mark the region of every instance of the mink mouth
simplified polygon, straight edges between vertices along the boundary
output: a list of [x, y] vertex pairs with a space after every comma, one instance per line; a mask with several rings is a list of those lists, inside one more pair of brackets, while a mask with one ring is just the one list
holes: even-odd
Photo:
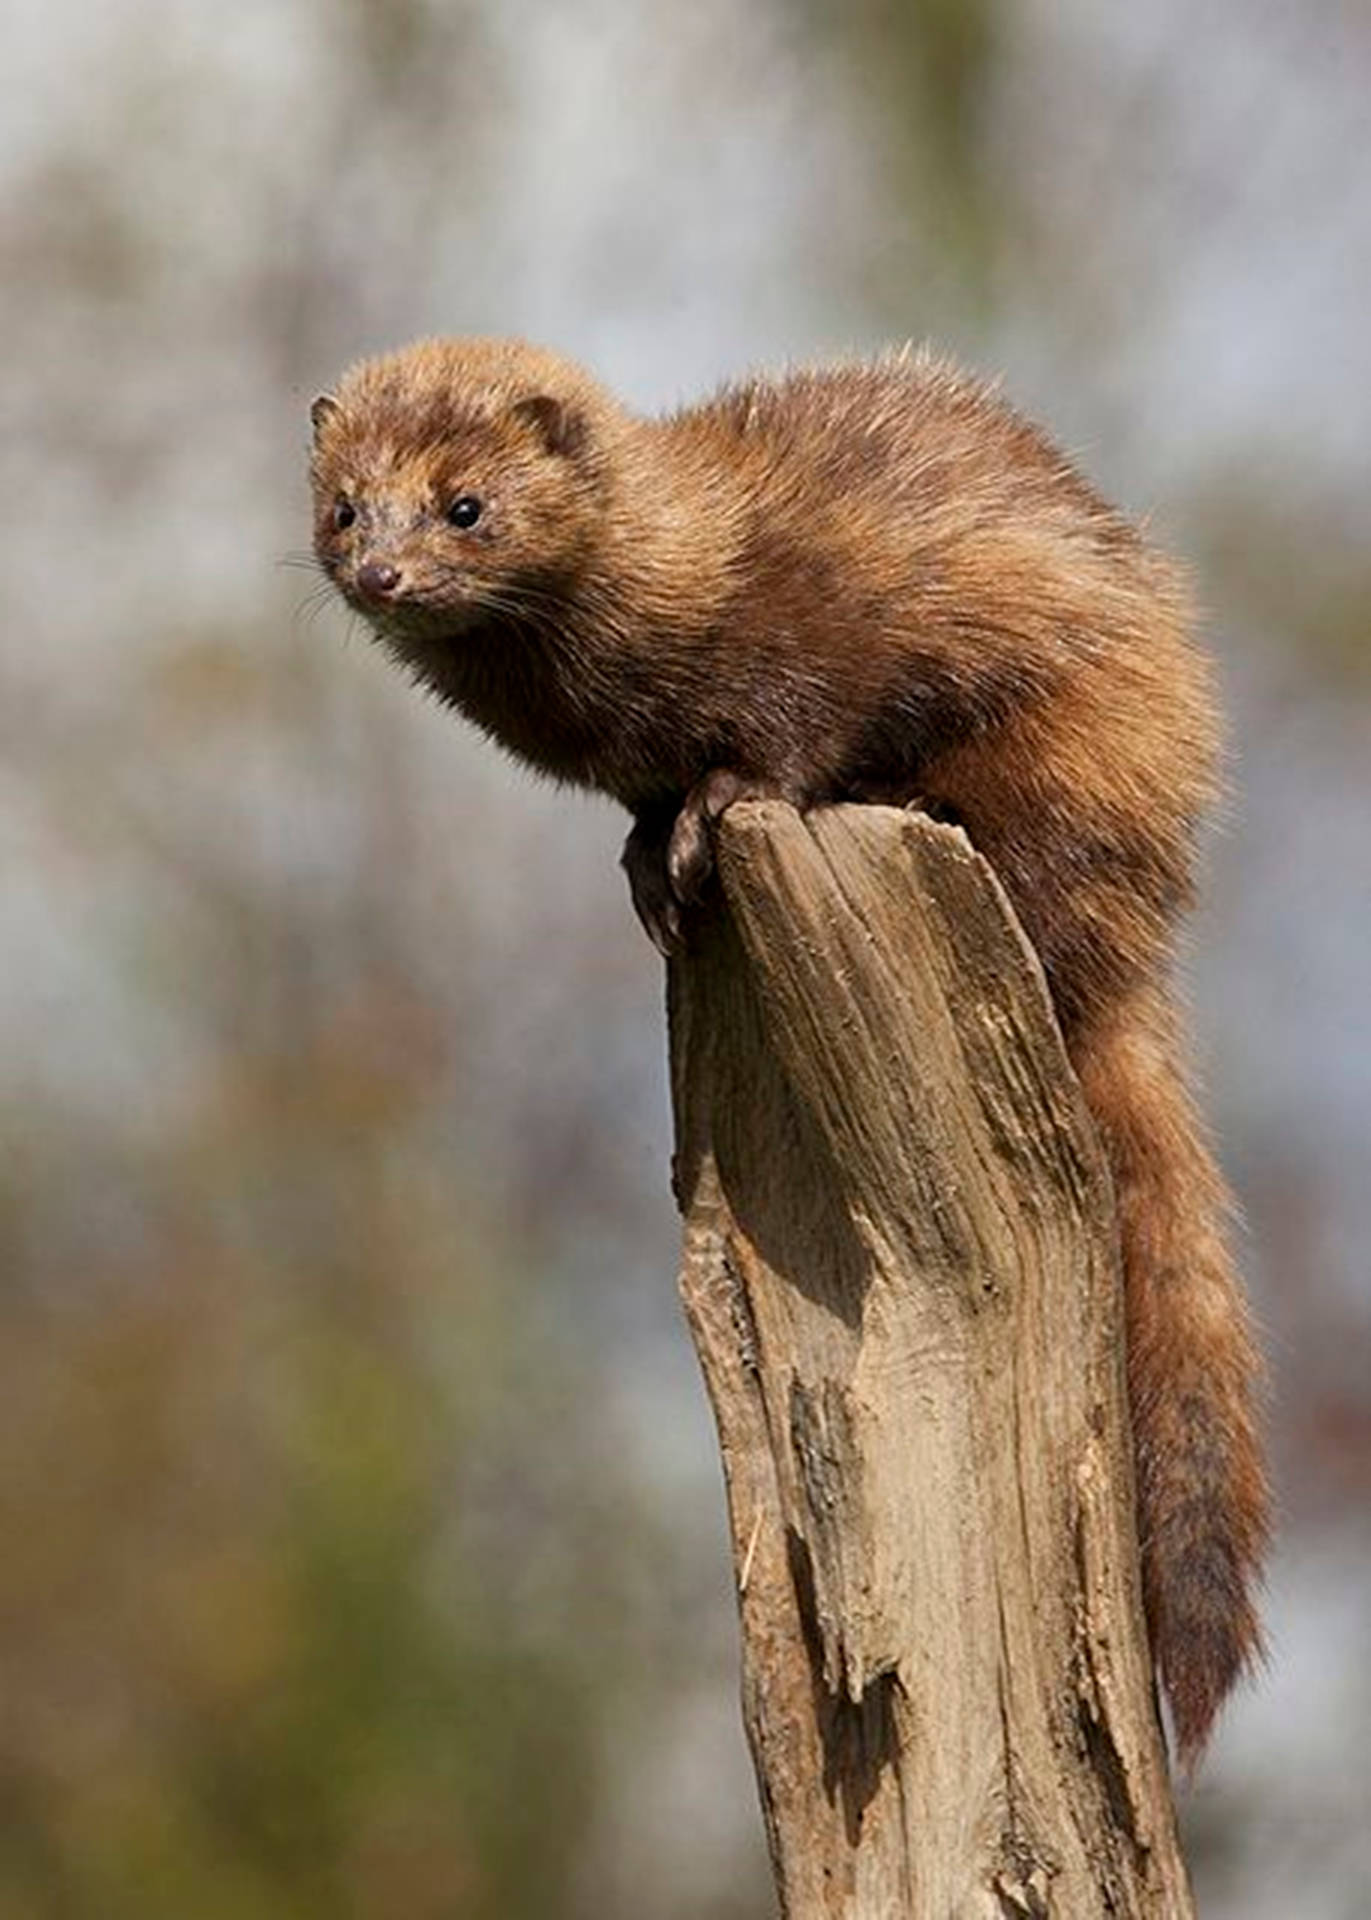
[[398, 607], [378, 608], [366, 608], [366, 616], [376, 638], [398, 659], [425, 672], [440, 666], [445, 656], [468, 645], [479, 623], [479, 609], [462, 610], [449, 608], [441, 611]]
[[419, 597], [407, 598], [402, 593], [380, 602], [357, 593], [348, 595], [350, 602], [383, 637], [398, 644], [424, 645], [458, 637], [473, 625], [477, 608], [427, 606]]

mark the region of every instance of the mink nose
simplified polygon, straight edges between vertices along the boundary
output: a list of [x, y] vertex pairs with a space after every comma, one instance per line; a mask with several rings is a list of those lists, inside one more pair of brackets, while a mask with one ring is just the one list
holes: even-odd
[[356, 577], [356, 583], [359, 590], [368, 597], [383, 598], [393, 593], [400, 580], [399, 570], [389, 563], [368, 561], [359, 568]]

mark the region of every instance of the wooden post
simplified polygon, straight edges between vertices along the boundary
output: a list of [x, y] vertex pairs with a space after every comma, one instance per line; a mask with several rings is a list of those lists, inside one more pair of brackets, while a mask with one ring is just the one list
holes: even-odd
[[686, 1221], [682, 1292], [717, 1421], [727, 1486], [741, 1621], [744, 1710], [783, 1915], [789, 1920], [1061, 1920], [1192, 1915], [1156, 1715], [1138, 1581], [1117, 1256], [1108, 1175], [1060, 1041], [1039, 968], [990, 870], [958, 832], [889, 808], [844, 807], [801, 817], [779, 802], [734, 806], [716, 834], [721, 882], [669, 977], [678, 1198]]

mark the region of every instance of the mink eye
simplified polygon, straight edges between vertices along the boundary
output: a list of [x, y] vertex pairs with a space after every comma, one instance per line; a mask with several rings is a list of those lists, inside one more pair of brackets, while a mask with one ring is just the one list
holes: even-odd
[[356, 508], [345, 496], [340, 496], [335, 502], [332, 512], [332, 523], [335, 530], [342, 531], [352, 526], [356, 519]]
[[450, 524], [457, 528], [466, 529], [475, 525], [482, 514], [482, 502], [472, 495], [464, 495], [457, 498], [448, 508], [445, 517]]

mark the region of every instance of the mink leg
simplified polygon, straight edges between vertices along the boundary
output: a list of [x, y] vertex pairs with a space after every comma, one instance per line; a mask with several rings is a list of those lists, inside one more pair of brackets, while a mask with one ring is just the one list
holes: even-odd
[[672, 892], [668, 877], [666, 852], [672, 826], [671, 816], [645, 814], [638, 817], [625, 842], [620, 861], [628, 877], [633, 905], [643, 928], [660, 953], [668, 957], [681, 941], [681, 906]]
[[625, 843], [620, 861], [628, 876], [634, 907], [647, 934], [661, 953], [667, 956], [681, 943], [684, 911], [698, 896], [714, 867], [709, 828], [735, 800], [778, 797], [778, 787], [744, 777], [724, 768], [714, 768], [693, 785], [676, 814], [654, 809], [638, 815]]
[[696, 899], [713, 869], [713, 855], [709, 829], [726, 809], [739, 800], [778, 797], [780, 791], [775, 785], [747, 778], [721, 766], [708, 772], [690, 789], [673, 826], [666, 850], [667, 873], [672, 894], [684, 905]]

